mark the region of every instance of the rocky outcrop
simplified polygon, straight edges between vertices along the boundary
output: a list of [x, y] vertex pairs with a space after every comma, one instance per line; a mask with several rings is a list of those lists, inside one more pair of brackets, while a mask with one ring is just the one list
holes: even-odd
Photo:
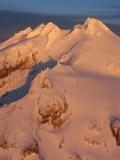
[[120, 118], [116, 118], [116, 117], [112, 119], [110, 123], [110, 127], [112, 131], [113, 135], [116, 139], [116, 142], [117, 146], [120, 146]]
[[0, 79], [6, 77], [12, 72], [16, 71], [17, 70], [23, 70], [32, 68], [35, 64], [34, 59], [29, 57], [28, 58], [24, 58], [26, 59], [19, 61], [21, 62], [16, 63], [13, 67], [9, 62], [5, 62], [3, 68], [0, 69]]

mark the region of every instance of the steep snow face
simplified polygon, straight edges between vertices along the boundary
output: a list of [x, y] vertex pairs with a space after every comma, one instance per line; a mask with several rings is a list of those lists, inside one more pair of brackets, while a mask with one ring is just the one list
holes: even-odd
[[42, 36], [48, 35], [53, 29], [57, 27], [54, 23], [50, 22], [44, 27], [44, 28], [41, 33]]
[[[74, 64], [78, 64], [79, 68], [92, 71], [93, 72], [98, 72], [104, 74], [114, 75], [118, 76], [120, 71], [119, 57], [120, 57], [119, 53], [120, 49], [120, 39], [113, 33], [100, 21], [93, 18], [88, 18], [83, 25], [78, 25], [72, 30], [62, 30], [51, 22], [46, 25], [43, 24], [38, 27], [32, 31], [29, 28], [17, 34], [17, 44], [14, 40], [14, 37], [10, 39], [10, 43], [6, 42], [0, 45], [1, 49], [0, 59], [1, 63], [0, 64], [0, 68], [1, 72], [0, 77], [6, 75], [7, 70], [14, 70], [24, 64], [27, 68], [31, 68], [35, 64], [41, 61], [43, 62], [48, 61], [49, 57], [59, 60], [62, 58], [62, 62], [67, 63], [72, 65]], [[24, 34], [24, 40], [20, 39]], [[67, 61], [64, 59], [64, 57], [67, 57]], [[20, 68], [25, 68], [24, 66]]]
[[27, 38], [32, 38], [40, 35], [41, 32], [45, 25], [43, 24], [42, 24], [36, 28], [31, 32], [27, 35]]
[[61, 29], [51, 22], [47, 24], [42, 24], [33, 30], [29, 28], [19, 33], [0, 45], [0, 130], [0, 159], [5, 160], [22, 160], [102, 160], [117, 160], [120, 155], [120, 97], [119, 99], [120, 91], [120, 39], [100, 21], [89, 17], [83, 25], [77, 25], [71, 30], [63, 30]]
[[95, 33], [97, 33], [97, 34], [99, 37], [102, 31], [105, 32], [105, 31], [108, 32], [110, 31], [108, 27], [107, 27], [100, 21], [96, 19], [92, 18], [88, 18], [85, 23], [84, 25], [86, 33], [91, 34], [91, 35]]
[[20, 33], [15, 33], [15, 35], [14, 35], [9, 39], [0, 45], [0, 49], [2, 49], [10, 45], [13, 45], [14, 43], [18, 43], [24, 39], [25, 39], [26, 36], [31, 32], [32, 32], [32, 29], [29, 27], [24, 30], [19, 32]]

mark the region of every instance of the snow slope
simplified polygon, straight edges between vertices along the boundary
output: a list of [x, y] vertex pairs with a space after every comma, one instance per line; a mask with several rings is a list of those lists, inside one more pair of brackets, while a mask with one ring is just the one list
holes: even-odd
[[120, 76], [120, 38], [116, 35], [99, 20], [92, 18], [88, 18], [83, 25], [76, 25], [73, 29], [69, 30], [60, 29], [60, 28], [51, 22], [47, 24], [42, 24], [34, 30], [29, 28], [19, 33], [0, 45], [0, 102], [1, 106], [0, 111], [0, 159], [5, 160], [83, 160], [119, 160], [120, 154]]

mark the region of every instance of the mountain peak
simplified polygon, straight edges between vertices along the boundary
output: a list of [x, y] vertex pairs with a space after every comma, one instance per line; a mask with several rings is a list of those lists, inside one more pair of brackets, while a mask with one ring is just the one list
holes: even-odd
[[96, 32], [96, 30], [98, 34], [99, 33], [102, 31], [109, 31], [109, 29], [104, 23], [99, 20], [95, 18], [92, 18], [88, 17], [84, 24], [85, 29], [86, 33], [91, 34], [97, 33]]
[[50, 22], [46, 24], [46, 26], [53, 27], [54, 28], [58, 26], [52, 22]]
[[43, 23], [41, 24], [37, 27], [31, 32], [28, 34], [27, 38], [35, 37], [36, 36], [40, 35], [41, 32], [45, 25]]
[[57, 28], [59, 27], [52, 22], [49, 22], [49, 23], [45, 25], [41, 33], [41, 35], [46, 35], [55, 28]]

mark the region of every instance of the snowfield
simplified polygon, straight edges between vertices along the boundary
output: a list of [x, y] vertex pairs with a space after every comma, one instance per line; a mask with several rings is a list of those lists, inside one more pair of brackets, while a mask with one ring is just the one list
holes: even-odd
[[88, 18], [84, 24], [79, 24], [70, 30], [61, 29], [51, 22], [47, 24], [42, 24], [33, 30], [29, 27], [23, 31], [17, 33], [0, 45], [0, 131], [0, 160], [120, 160], [120, 38], [111, 31], [107, 26], [97, 19], [92, 18]]

